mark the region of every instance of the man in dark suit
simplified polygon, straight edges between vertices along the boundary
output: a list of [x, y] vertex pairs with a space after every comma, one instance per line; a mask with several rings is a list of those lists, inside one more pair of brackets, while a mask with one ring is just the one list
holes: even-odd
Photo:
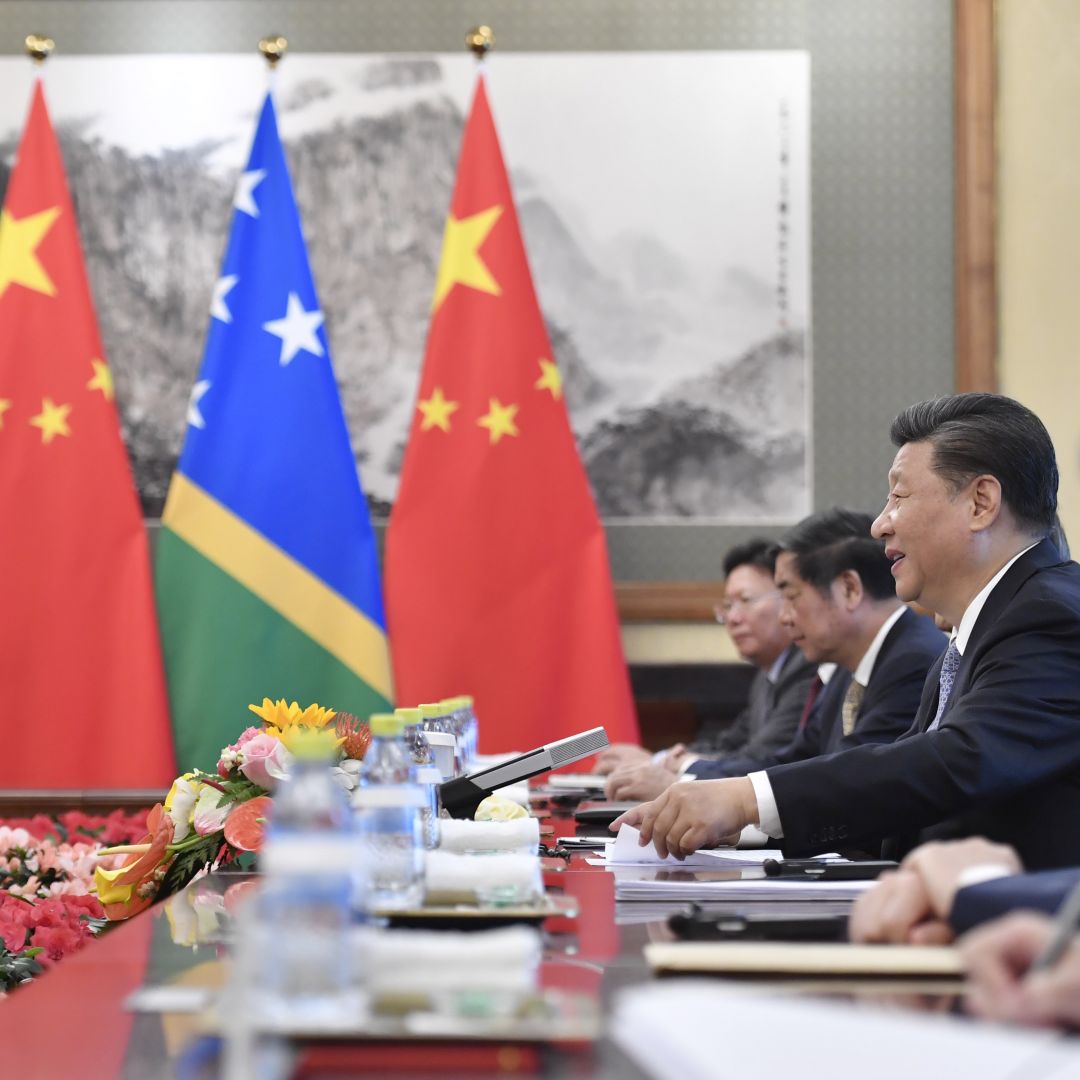
[[607, 749], [598, 757], [597, 770], [621, 777], [632, 774], [642, 782], [657, 783], [656, 794], [676, 778], [676, 771], [662, 759], [681, 757], [690, 749], [697, 753], [768, 754], [786, 745], [795, 735], [815, 669], [792, 644], [789, 630], [779, 622], [782, 599], [772, 579], [777, 553], [776, 543], [763, 539], [754, 539], [730, 549], [724, 558], [725, 594], [719, 613], [739, 654], [758, 669], [750, 688], [747, 705], [728, 729], [707, 728], [700, 732], [690, 748], [678, 746], [657, 757], [640, 747], [621, 743]]
[[1055, 516], [1058, 475], [1053, 446], [1042, 422], [1023, 405], [996, 394], [964, 394], [913, 405], [894, 420], [891, 437], [899, 449], [891, 469], [889, 502], [874, 524], [874, 535], [885, 540], [899, 597], [939, 613], [957, 631], [940, 664], [930, 671], [914, 725], [904, 737], [889, 746], [865, 746], [739, 778], [675, 785], [654, 801], [623, 816], [662, 852], [681, 854], [735, 835], [747, 824], [756, 824], [791, 850], [812, 851], [894, 838], [891, 848], [899, 854], [922, 838], [979, 835], [1014, 845], [1027, 865], [1038, 869], [1080, 862], [1080, 567], [1064, 560], [1047, 538]]
[[1080, 883], [1080, 867], [1023, 874], [1018, 854], [1010, 847], [975, 838], [959, 841], [926, 843], [908, 854], [898, 871], [883, 876], [876, 885], [856, 901], [848, 925], [852, 941], [878, 943], [940, 944], [963, 932], [959, 947], [969, 976], [965, 996], [969, 1010], [989, 1018], [1044, 1026], [1050, 1024], [1074, 1027], [1080, 1022], [1080, 938], [1076, 940], [1053, 965], [1040, 972], [1034, 966], [1055, 932], [1054, 916]]
[[770, 755], [741, 755], [716, 761], [696, 760], [687, 767], [698, 779], [733, 777], [869, 743], [890, 743], [907, 731], [918, 706], [927, 672], [945, 649], [947, 640], [928, 617], [917, 614], [898, 602], [884, 544], [870, 537], [871, 516], [835, 508], [804, 519], [783, 538], [774, 581], [786, 600], [781, 616], [807, 660], [839, 665], [818, 697], [807, 720], [791, 743]]
[[942, 943], [983, 923], [994, 920], [1020, 908], [1054, 915], [1073, 889], [1080, 884], [1080, 867], [1026, 873], [1015, 849], [977, 837], [958, 841], [932, 841], [911, 851], [897, 871], [882, 875], [875, 887], [860, 896], [851, 912], [850, 935], [855, 942], [910, 944]]

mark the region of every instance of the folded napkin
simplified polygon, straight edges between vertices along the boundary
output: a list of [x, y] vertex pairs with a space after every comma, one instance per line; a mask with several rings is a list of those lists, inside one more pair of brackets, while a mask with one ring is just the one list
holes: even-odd
[[425, 876], [426, 902], [430, 904], [451, 903], [522, 903], [534, 900], [543, 894], [540, 860], [536, 855], [515, 853], [471, 854], [435, 850], [427, 853]]
[[440, 819], [440, 849], [444, 851], [467, 852], [513, 851], [525, 854], [537, 855], [539, 842], [539, 822], [537, 818], [524, 817], [506, 821], [477, 821], [465, 819]]
[[370, 993], [376, 997], [392, 994], [429, 997], [432, 993], [447, 992], [492, 991], [522, 993], [534, 990], [542, 952], [540, 932], [533, 927], [517, 926], [485, 931], [466, 932], [456, 931], [388, 930], [365, 926], [356, 929], [352, 939], [354, 970], [358, 971]]

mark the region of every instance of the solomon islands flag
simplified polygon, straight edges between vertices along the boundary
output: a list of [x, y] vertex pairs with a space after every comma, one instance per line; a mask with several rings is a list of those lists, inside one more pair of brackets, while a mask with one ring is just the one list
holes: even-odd
[[185, 444], [170, 486], [157, 546], [156, 587], [179, 767], [213, 769], [221, 747], [235, 741], [250, 720], [246, 705], [266, 697], [313, 702], [362, 715], [387, 708], [393, 694], [374, 538], [349, 439], [271, 96], [266, 95], [247, 167], [239, 180], [228, 249], [214, 292], [204, 358], [189, 403]]

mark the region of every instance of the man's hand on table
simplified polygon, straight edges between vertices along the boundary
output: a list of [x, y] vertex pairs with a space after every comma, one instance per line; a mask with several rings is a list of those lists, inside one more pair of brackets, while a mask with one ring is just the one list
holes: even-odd
[[605, 788], [606, 798], [613, 800], [638, 800], [642, 801], [654, 799], [680, 778], [661, 764], [648, 763], [618, 769], [609, 776]]
[[639, 746], [627, 743], [616, 743], [605, 748], [597, 757], [594, 768], [598, 774], [605, 775], [612, 773], [621, 768], [650, 763], [654, 757], [650, 752]]
[[1038, 1026], [1080, 1027], [1080, 944], [1076, 939], [1058, 962], [1050, 970], [1035, 972], [1029, 970], [1054, 933], [1054, 921], [1045, 915], [1028, 912], [1017, 912], [969, 932], [959, 944], [968, 974], [967, 1003], [971, 1013], [989, 1019]]
[[622, 815], [611, 824], [610, 829], [616, 833], [623, 822], [640, 828], [642, 847], [651, 841], [661, 858], [669, 854], [679, 860], [699, 848], [715, 847], [725, 843], [734, 843], [745, 825], [759, 823], [757, 803], [752, 783], [748, 777], [673, 784], [656, 799], [635, 808]]
[[942, 944], [954, 938], [947, 920], [957, 892], [963, 885], [965, 876], [984, 868], [1000, 868], [1001, 872], [1014, 874], [1023, 870], [1015, 849], [979, 838], [959, 841], [927, 843], [912, 851], [903, 861], [897, 871], [882, 875], [875, 886], [860, 896], [853, 907], [849, 924], [849, 935], [852, 941], [874, 943]]

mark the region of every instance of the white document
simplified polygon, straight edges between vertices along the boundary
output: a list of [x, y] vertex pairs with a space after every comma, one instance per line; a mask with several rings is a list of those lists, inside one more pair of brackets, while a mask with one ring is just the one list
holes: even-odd
[[573, 773], [571, 774], [554, 774], [547, 776], [544, 782], [549, 788], [559, 790], [578, 790], [603, 791], [608, 777], [598, 774]]
[[886, 1010], [879, 1006], [759, 993], [744, 985], [734, 988], [697, 979], [656, 982], [622, 992], [616, 1001], [611, 1027], [613, 1037], [653, 1080], [745, 1080], [750, 1077], [788, 1077], [802, 1080], [953, 1080], [960, 1076], [991, 1080], [1063, 1080], [1080, 1075], [1080, 1046], [1053, 1033], [1017, 1030], [950, 1016]]
[[616, 901], [746, 901], [753, 902], [825, 899], [832, 900], [852, 900], [876, 883], [871, 880], [806, 880], [777, 877], [759, 877], [728, 880], [711, 880], [697, 868], [687, 873], [691, 880], [674, 879], [626, 880], [616, 877], [615, 888]]
[[605, 857], [607, 865], [662, 865], [677, 868], [697, 868], [728, 869], [759, 868], [766, 859], [783, 860], [783, 854], [777, 849], [740, 850], [732, 847], [712, 849], [701, 849], [681, 861], [669, 856], [662, 859], [651, 844], [642, 847], [639, 842], [641, 832], [635, 827], [624, 823], [620, 828], [614, 843], [606, 848]]

